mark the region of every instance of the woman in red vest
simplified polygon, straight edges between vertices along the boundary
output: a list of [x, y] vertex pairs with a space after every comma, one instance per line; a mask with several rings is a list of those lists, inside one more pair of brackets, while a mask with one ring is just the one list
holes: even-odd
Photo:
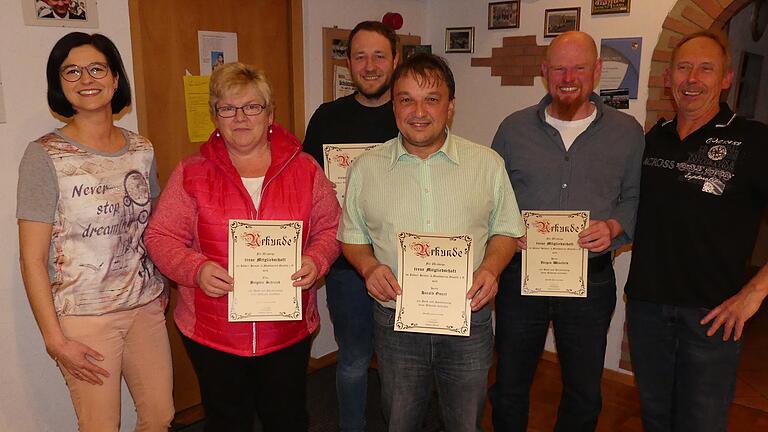
[[[206, 431], [252, 431], [255, 413], [267, 431], [306, 431], [308, 424], [305, 403], [305, 378], [310, 349], [310, 336], [319, 325], [316, 298], [316, 282], [340, 253], [336, 237], [340, 211], [333, 186], [313, 158], [301, 151], [301, 144], [294, 136], [274, 122], [274, 102], [271, 86], [262, 72], [242, 63], [229, 63], [216, 68], [210, 81], [210, 108], [216, 129], [198, 153], [183, 159], [170, 176], [145, 235], [147, 248], [160, 271], [178, 283], [179, 297], [174, 310], [174, 317], [198, 377], [206, 416]], [[302, 319], [290, 321], [229, 322], [228, 300], [234, 281], [228, 272], [228, 251], [229, 221], [234, 219], [302, 221], [301, 268], [291, 276], [294, 287], [301, 287]]]

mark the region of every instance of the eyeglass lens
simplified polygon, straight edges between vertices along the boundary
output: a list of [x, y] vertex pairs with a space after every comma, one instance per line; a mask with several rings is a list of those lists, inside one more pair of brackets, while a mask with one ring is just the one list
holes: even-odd
[[77, 82], [82, 76], [83, 70], [87, 71], [88, 74], [95, 79], [105, 78], [109, 69], [108, 65], [101, 63], [92, 63], [86, 66], [68, 65], [61, 69], [60, 74], [63, 79], [69, 82]]
[[255, 116], [260, 114], [265, 108], [265, 106], [260, 104], [248, 104], [240, 107], [232, 106], [226, 106], [218, 107], [216, 111], [219, 116], [224, 118], [228, 118], [235, 117], [238, 110], [242, 110], [246, 116]]

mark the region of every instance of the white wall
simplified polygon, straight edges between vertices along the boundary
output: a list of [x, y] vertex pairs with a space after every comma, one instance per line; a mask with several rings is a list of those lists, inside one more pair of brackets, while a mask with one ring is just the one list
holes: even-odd
[[[0, 431], [67, 431], [76, 430], [75, 416], [63, 378], [47, 354], [28, 305], [19, 271], [15, 206], [18, 163], [28, 142], [60, 125], [52, 116], [47, 108], [45, 68], [48, 54], [56, 40], [73, 29], [24, 26], [20, 0], [3, 1], [3, 12], [0, 17], [0, 74], [3, 78], [7, 124], [0, 124], [0, 158], [3, 162], [0, 171], [0, 201], [0, 236], [5, 246], [0, 249], [0, 396]], [[121, 51], [129, 77], [133, 78], [127, 0], [111, 0], [99, 2], [99, 28], [82, 30], [89, 32], [101, 32], [111, 38]], [[135, 423], [134, 409], [128, 392], [123, 388], [123, 430], [132, 430]], [[135, 131], [137, 126], [135, 113], [130, 112], [117, 123]]]
[[[445, 27], [472, 26], [476, 28], [475, 54], [446, 54], [457, 80], [457, 108], [454, 131], [480, 143], [489, 144], [499, 123], [507, 114], [537, 102], [545, 92], [538, 78], [534, 87], [500, 87], [500, 77], [491, 77], [489, 68], [469, 68], [470, 57], [488, 57], [504, 36], [536, 34], [540, 44], [549, 43], [541, 36], [544, 8], [582, 6], [582, 28], [597, 38], [643, 36], [643, 46], [639, 99], [631, 101], [630, 112], [643, 124], [650, 56], [660, 32], [661, 24], [676, 0], [635, 1], [630, 15], [589, 16], [589, 0], [522, 0], [520, 29], [486, 30], [487, 2], [468, 2], [461, 0], [304, 0], [305, 108], [307, 121], [322, 100], [322, 27], [337, 26], [348, 29], [364, 19], [380, 19], [387, 11], [402, 13], [405, 23], [401, 32], [421, 35], [424, 44], [433, 44], [433, 53], [442, 54]], [[18, 269], [17, 235], [14, 211], [17, 166], [26, 143], [59, 124], [48, 112], [45, 97], [45, 60], [54, 42], [69, 30], [23, 26], [20, 1], [8, 1], [0, 18], [0, 75], [4, 79], [5, 100], [8, 122], [0, 125], [3, 167], [0, 171], [0, 201], [5, 203], [0, 209], [0, 234], [7, 244], [0, 252], [0, 364], [0, 431], [58, 431], [75, 429], [74, 416], [63, 380], [47, 355], [27, 303]], [[123, 54], [128, 74], [133, 77], [127, 0], [111, 0], [99, 3], [100, 31], [113, 39]], [[319, 298], [324, 325], [313, 349], [313, 356], [319, 357], [335, 349], [322, 289]], [[612, 326], [606, 366], [617, 369], [624, 307], [619, 306]], [[123, 430], [131, 430], [135, 421], [129, 395], [124, 391]], [[628, 254], [622, 254], [616, 264], [620, 287], [626, 277]], [[130, 112], [117, 123], [130, 129], [136, 130], [136, 113]]]
[[[552, 40], [543, 36], [544, 9], [581, 6], [581, 20], [580, 29], [592, 35], [599, 44], [601, 38], [631, 37], [643, 37], [638, 100], [631, 100], [628, 113], [635, 116], [641, 125], [645, 120], [645, 104], [648, 93], [647, 85], [650, 68], [650, 59], [660, 33], [662, 23], [677, 0], [632, 1], [630, 14], [590, 16], [590, 0], [521, 0], [520, 28], [516, 29], [487, 30], [487, 2], [467, 2], [463, 0], [430, 0], [430, 23], [428, 43], [433, 44], [433, 53], [445, 56], [450, 64], [455, 77], [457, 89], [456, 108], [453, 131], [479, 143], [489, 146], [499, 124], [508, 114], [538, 102], [546, 92], [541, 79], [536, 77], [534, 87], [500, 86], [501, 77], [490, 77], [490, 67], [470, 67], [470, 57], [490, 57], [492, 48], [501, 46], [503, 36], [515, 36], [536, 35], [538, 45], [546, 45]], [[618, 371], [624, 320], [623, 287], [627, 276], [630, 253], [623, 253], [616, 260], [618, 304], [609, 333], [605, 367]], [[444, 33], [446, 27], [462, 27], [475, 26], [475, 50], [473, 54], [444, 53]], [[550, 337], [546, 349], [553, 350], [554, 346]]]
[[[398, 12], [404, 17], [404, 27], [396, 32], [400, 34], [408, 34], [421, 35], [423, 41], [427, 35], [429, 10], [427, 0], [303, 0], [304, 28], [304, 63], [305, 107], [306, 125], [315, 110], [323, 101], [323, 80], [322, 27], [335, 27], [351, 29], [358, 23], [367, 20], [381, 20], [386, 12]], [[313, 343], [312, 357], [317, 358], [337, 350], [337, 346], [333, 334], [333, 329], [327, 307], [325, 288], [318, 290], [318, 303], [321, 319], [320, 331]]]
[[[638, 99], [630, 101], [630, 112], [642, 125], [645, 119], [645, 104], [647, 97], [647, 84], [650, 67], [650, 58], [659, 36], [662, 22], [677, 0], [632, 1], [630, 14], [590, 16], [590, 0], [522, 0], [520, 25], [519, 29], [487, 30], [487, 2], [466, 2], [462, 0], [430, 0], [430, 21], [434, 24], [430, 29], [433, 52], [445, 56], [451, 65], [457, 84], [456, 115], [453, 128], [455, 132], [480, 143], [489, 145], [499, 124], [509, 113], [538, 102], [546, 92], [540, 77], [536, 78], [534, 87], [500, 86], [501, 77], [490, 77], [490, 67], [470, 67], [470, 57], [490, 57], [492, 48], [501, 46], [502, 37], [536, 35], [538, 45], [548, 45], [552, 38], [543, 38], [543, 18], [545, 9], [581, 6], [581, 29], [592, 35], [599, 44], [601, 38], [631, 37], [643, 37], [642, 61]], [[444, 33], [446, 27], [460, 27], [475, 26], [475, 52], [471, 54], [444, 53]]]

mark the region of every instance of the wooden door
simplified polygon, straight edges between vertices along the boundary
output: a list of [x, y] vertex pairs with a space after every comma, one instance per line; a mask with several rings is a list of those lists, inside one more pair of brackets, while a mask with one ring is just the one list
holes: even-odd
[[[129, 0], [129, 5], [134, 67], [134, 84], [139, 131], [154, 143], [160, 180], [162, 186], [180, 159], [197, 151], [201, 143], [193, 143], [188, 140], [182, 77], [189, 71], [192, 75], [199, 75], [197, 31], [237, 32], [239, 61], [253, 65], [264, 70], [272, 82], [276, 107], [276, 121], [303, 138], [304, 129], [303, 96], [303, 64], [301, 0], [162, 0]], [[197, 381], [170, 314], [167, 315], [174, 364], [174, 398], [177, 412], [199, 405], [200, 399]], [[171, 311], [175, 300], [175, 290], [172, 291]]]

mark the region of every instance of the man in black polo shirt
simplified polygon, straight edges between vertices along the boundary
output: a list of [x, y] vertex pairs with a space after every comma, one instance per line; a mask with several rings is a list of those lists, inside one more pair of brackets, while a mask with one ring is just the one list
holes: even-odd
[[768, 126], [736, 116], [720, 99], [721, 92], [730, 86], [733, 74], [726, 44], [715, 33], [701, 32], [684, 37], [674, 50], [670, 66], [665, 75], [666, 84], [672, 89], [677, 116], [671, 121], [660, 121], [647, 135], [643, 164], [639, 210], [632, 260], [626, 291], [628, 298], [627, 313], [632, 361], [641, 398], [643, 424], [646, 431], [726, 431], [728, 412], [733, 396], [744, 323], [757, 311], [768, 292], [768, 267], [764, 267], [750, 281], [745, 277], [746, 266], [755, 243], [761, 215], [768, 198], [768, 177], [764, 174], [768, 161]]
[[[396, 137], [398, 133], [390, 97], [390, 84], [392, 73], [398, 61], [396, 49], [396, 35], [391, 28], [377, 21], [366, 21], [358, 24], [349, 35], [347, 57], [352, 79], [357, 89], [354, 94], [323, 104], [315, 111], [308, 125], [302, 149], [313, 156], [323, 166], [323, 144], [362, 143], [382, 143]], [[363, 280], [344, 257], [340, 256], [334, 264], [326, 277], [327, 300], [334, 326], [334, 331], [338, 345], [336, 378], [339, 410], [339, 427], [342, 432], [365, 430], [365, 410], [367, 398], [367, 374], [373, 351], [373, 300], [368, 294]]]

